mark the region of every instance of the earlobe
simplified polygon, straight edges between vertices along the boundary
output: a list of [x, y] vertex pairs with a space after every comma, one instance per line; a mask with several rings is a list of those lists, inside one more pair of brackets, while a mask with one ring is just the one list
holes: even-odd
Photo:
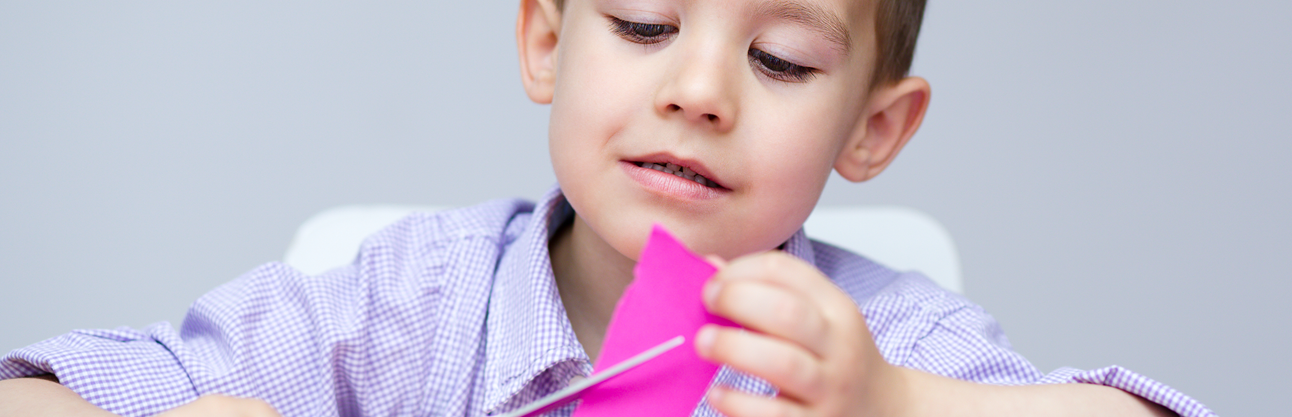
[[835, 169], [843, 177], [853, 182], [862, 182], [875, 177], [886, 168], [920, 127], [928, 106], [931, 90], [927, 81], [918, 77], [909, 77], [873, 91], [867, 108], [860, 118], [851, 136], [844, 146], [835, 162]]
[[523, 86], [532, 101], [542, 104], [550, 104], [553, 98], [555, 83], [555, 66], [560, 20], [560, 14], [552, 0], [521, 0], [517, 21], [516, 33]]

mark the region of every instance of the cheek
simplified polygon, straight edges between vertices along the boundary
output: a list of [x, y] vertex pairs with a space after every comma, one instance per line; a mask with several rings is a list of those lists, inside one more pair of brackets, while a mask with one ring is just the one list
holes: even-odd
[[[583, 168], [588, 168], [589, 158], [602, 155], [613, 146], [612, 140], [638, 115], [649, 109], [642, 106], [650, 102], [639, 97], [649, 97], [648, 79], [642, 68], [632, 65], [632, 60], [616, 58], [617, 49], [613, 39], [599, 33], [584, 33], [590, 30], [603, 31], [600, 27], [588, 28], [572, 28], [571, 32], [581, 31], [569, 37], [560, 56], [549, 126], [549, 141], [554, 165], [561, 176], [563, 170], [573, 175]], [[566, 179], [578, 180], [571, 177], [559, 178], [564, 185]]]
[[[631, 199], [625, 195], [625, 185], [615, 181], [624, 179], [618, 161], [632, 145], [624, 131], [651, 114], [650, 101], [640, 97], [650, 97], [650, 71], [618, 55], [616, 46], [600, 34], [580, 34], [568, 37], [559, 61], [556, 88], [551, 107], [549, 126], [549, 151], [558, 182], [569, 202], [595, 232], [626, 257], [635, 258], [651, 224], [650, 219], [634, 217], [635, 211], [624, 211], [622, 205]], [[571, 32], [581, 29], [570, 27]]]
[[571, 45], [567, 49], [570, 53], [562, 55], [551, 110], [549, 125], [549, 150], [558, 180], [567, 191], [577, 191], [597, 168], [594, 164], [601, 162], [598, 157], [604, 152], [609, 139], [625, 125], [628, 111], [608, 101], [606, 97], [616, 97], [623, 93], [617, 89], [623, 87], [612, 79], [614, 72], [604, 66], [604, 60], [597, 60], [579, 53], [583, 48], [578, 45]]
[[808, 112], [803, 117], [778, 119], [767, 116], [764, 120], [784, 120], [785, 123], [770, 122], [760, 128], [767, 133], [750, 151], [751, 166], [764, 167], [751, 173], [753, 182], [759, 186], [750, 188], [750, 200], [758, 202], [750, 206], [748, 217], [753, 224], [773, 225], [777, 230], [764, 245], [777, 245], [797, 230], [814, 208], [829, 177], [841, 143], [847, 132], [836, 125], [837, 120], [824, 120], [814, 115], [833, 113], [822, 112], [816, 113]]

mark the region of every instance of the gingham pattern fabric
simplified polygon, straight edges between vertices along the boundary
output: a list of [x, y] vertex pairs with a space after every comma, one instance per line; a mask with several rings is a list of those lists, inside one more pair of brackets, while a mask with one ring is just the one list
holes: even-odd
[[[367, 239], [353, 263], [311, 278], [279, 262], [262, 266], [200, 298], [191, 308], [178, 332], [165, 322], [142, 329], [79, 330], [10, 352], [0, 360], [0, 379], [54, 373], [62, 383], [93, 403], [121, 416], [152, 415], [212, 393], [263, 398], [287, 416], [478, 416], [506, 412], [566, 386], [572, 376], [586, 376], [592, 366], [574, 334], [560, 302], [547, 251], [550, 230], [572, 214], [557, 188], [535, 205], [519, 200], [503, 200], [441, 213], [411, 215]], [[1185, 416], [1213, 415], [1203, 405], [1166, 386], [1116, 366], [1090, 371], [1063, 368], [1045, 376], [1012, 349], [995, 321], [979, 307], [916, 273], [899, 273], [841, 249], [807, 239], [801, 230], [783, 245], [783, 250], [813, 263], [859, 303], [882, 354], [891, 363], [952, 377], [993, 384], [1088, 383], [1117, 387], [1163, 405]], [[769, 395], [775, 390], [760, 380], [724, 368], [714, 382]], [[717, 413], [701, 402], [693, 415], [711, 416]], [[567, 416], [573, 409], [571, 404], [548, 415]]]

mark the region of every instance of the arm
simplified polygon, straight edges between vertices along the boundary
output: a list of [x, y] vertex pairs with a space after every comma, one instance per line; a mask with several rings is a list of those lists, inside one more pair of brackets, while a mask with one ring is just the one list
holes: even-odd
[[[313, 304], [300, 282], [308, 279], [280, 265], [270, 264], [255, 270], [201, 297], [190, 310], [182, 332], [163, 322], [143, 328], [91, 329], [76, 330], [11, 352], [0, 357], [0, 402], [17, 401], [15, 414], [36, 415], [155, 415], [184, 407], [222, 401], [198, 400], [205, 394], [220, 394], [262, 398], [271, 401], [295, 398], [268, 390], [288, 384], [262, 382], [289, 378], [306, 379], [323, 367], [316, 348], [317, 332], [280, 324], [310, 316]], [[302, 393], [326, 393], [327, 385]], [[295, 341], [282, 341], [282, 335], [297, 336]], [[296, 294], [296, 303], [282, 302]], [[285, 365], [275, 367], [257, 366], [268, 363]], [[55, 374], [41, 379], [32, 376]], [[285, 369], [298, 371], [294, 374], [281, 371]], [[328, 323], [324, 318], [313, 323]]]
[[[440, 280], [428, 279], [421, 264], [435, 259], [406, 253], [424, 248], [435, 235], [406, 225], [379, 234], [377, 243], [367, 244], [353, 265], [310, 277], [280, 263], [266, 264], [206, 294], [192, 305], [179, 332], [162, 322], [138, 330], [129, 328], [78, 330], [0, 355], [0, 381], [54, 373], [62, 386], [100, 408], [121, 416], [155, 415], [190, 404], [206, 403], [207, 393], [260, 398], [290, 414], [332, 415], [339, 406], [367, 415], [392, 415], [412, 401], [391, 401], [390, 398], [421, 398], [424, 386], [410, 383], [435, 350], [406, 348], [436, 344], [434, 323]], [[31, 379], [0, 384], [0, 399], [23, 395], [25, 405], [58, 398], [49, 396], [49, 389], [65, 389], [56, 385], [34, 385]]]
[[[111, 417], [115, 415], [90, 403], [71, 390], [60, 384], [55, 376], [46, 374], [38, 376], [5, 380], [0, 380], [0, 416], [24, 417], [47, 416], [72, 417]], [[229, 417], [280, 417], [277, 411], [266, 402], [255, 399], [231, 397], [218, 395], [208, 395], [159, 415], [161, 417]]]
[[43, 375], [32, 377], [0, 380], [0, 415], [9, 416], [114, 416], [114, 415], [88, 402], [71, 390], [61, 385], [53, 375]]
[[1011, 386], [989, 385], [963, 381], [905, 368], [896, 367], [910, 400], [905, 401], [908, 410], [901, 415], [920, 416], [1011, 416], [1061, 415], [1084, 416], [1094, 415], [1107, 416], [1151, 416], [1164, 417], [1178, 415], [1161, 406], [1115, 388], [1088, 384], [1062, 384]]

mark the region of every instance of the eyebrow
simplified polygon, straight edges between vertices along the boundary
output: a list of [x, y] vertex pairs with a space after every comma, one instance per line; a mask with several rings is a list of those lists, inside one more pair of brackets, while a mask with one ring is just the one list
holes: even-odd
[[790, 0], [773, 0], [761, 3], [756, 10], [754, 16], [759, 17], [769, 17], [802, 25], [825, 36], [828, 41], [835, 44], [840, 51], [845, 55], [849, 52], [851, 44], [851, 36], [847, 27], [838, 16], [814, 4]]

